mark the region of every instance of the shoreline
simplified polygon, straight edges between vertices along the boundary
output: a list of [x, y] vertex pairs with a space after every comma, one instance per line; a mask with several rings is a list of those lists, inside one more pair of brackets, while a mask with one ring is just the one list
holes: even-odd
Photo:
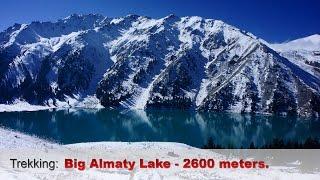
[[[217, 161], [220, 160], [231, 159], [239, 161], [241, 158], [233, 152], [239, 151], [219, 150], [207, 150], [195, 148], [181, 143], [161, 142], [96, 142], [82, 143], [63, 145], [46, 141], [37, 137], [6, 129], [0, 127], [0, 178], [11, 179], [14, 177], [20, 179], [38, 179], [40, 174], [49, 179], [56, 178], [70, 178], [85, 179], [89, 178], [100, 179], [108, 178], [115, 179], [159, 179], [197, 179], [201, 176], [201, 179], [246, 179], [250, 178], [267, 179], [320, 179], [320, 169], [310, 172], [303, 170], [303, 165], [299, 160], [293, 161], [284, 165], [271, 164], [269, 169], [193, 169], [184, 169], [181, 167], [173, 167], [169, 169], [141, 169], [137, 167], [132, 170], [124, 169], [87, 169], [83, 172], [76, 169], [67, 169], [63, 168], [63, 161], [67, 158], [89, 161], [92, 159], [103, 159], [115, 161], [120, 161], [126, 159], [138, 162], [142, 158], [146, 160], [159, 159], [174, 162], [182, 162], [182, 158], [212, 158]], [[59, 162], [57, 170], [52, 171], [45, 169], [12, 169], [9, 159], [13, 157], [24, 160], [27, 158], [31, 159], [54, 160]], [[263, 151], [260, 151], [266, 156], [271, 155]], [[278, 151], [287, 154], [292, 151]], [[246, 154], [251, 151], [245, 151]], [[249, 160], [253, 158], [246, 157]], [[300, 152], [293, 150], [292, 152]], [[309, 154], [313, 151], [307, 152]]]

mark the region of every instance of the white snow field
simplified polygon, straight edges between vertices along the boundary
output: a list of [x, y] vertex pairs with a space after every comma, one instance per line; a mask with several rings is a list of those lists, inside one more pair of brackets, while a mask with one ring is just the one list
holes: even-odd
[[315, 34], [313, 35], [287, 42], [275, 44], [269, 44], [270, 47], [279, 52], [282, 56], [286, 57], [290, 61], [306, 71], [311, 74], [318, 78], [320, 78], [320, 70], [319, 66], [320, 62], [320, 36], [319, 34]]
[[[212, 158], [217, 162], [220, 160], [240, 160], [235, 156], [227, 155], [223, 155], [223, 149], [218, 153], [213, 150], [206, 150], [194, 148], [183, 144], [166, 142], [139, 142], [135, 143], [121, 142], [102, 142], [61, 145], [17, 132], [0, 128], [0, 179], [6, 180], [15, 179], [98, 179], [196, 179], [304, 179], [320, 179], [319, 166], [315, 165], [317, 171], [306, 171], [301, 168], [303, 163], [298, 160], [290, 162], [285, 165], [274, 165], [270, 162], [274, 157], [267, 155], [266, 163], [271, 163], [269, 169], [221, 169], [217, 168], [209, 169], [182, 169], [183, 158], [204, 158], [202, 159]], [[179, 167], [174, 166], [168, 169], [159, 170], [155, 169], [142, 169], [135, 166], [134, 170], [130, 171], [126, 169], [93, 169], [88, 168], [82, 172], [76, 169], [64, 169], [64, 158], [74, 158], [81, 160], [89, 161], [93, 158], [108, 160], [127, 160], [139, 162], [140, 157], [146, 160], [153, 160], [157, 158], [161, 160], [167, 160], [173, 163], [180, 163]], [[17, 169], [12, 168], [12, 163], [9, 158], [16, 158], [21, 160], [32, 159], [53, 160], [58, 162], [58, 168], [52, 171], [45, 169]], [[311, 153], [308, 153], [311, 159], [318, 158]], [[283, 153], [288, 154], [289, 150], [282, 150]], [[246, 160], [254, 160], [247, 156]], [[315, 152], [311, 152], [319, 154], [319, 150]]]
[[302, 38], [297, 39], [292, 41], [281, 43], [271, 44], [271, 47], [281, 52], [288, 51], [296, 50], [297, 51], [301, 50], [310, 51], [320, 50], [320, 36], [319, 34], [316, 34]]
[[36, 111], [50, 109], [57, 109], [76, 108], [95, 109], [99, 109], [103, 108], [98, 99], [94, 96], [88, 96], [85, 98], [77, 98], [77, 96], [74, 97], [76, 98], [67, 97], [66, 95], [66, 101], [56, 101], [56, 105], [53, 105], [51, 101], [50, 104], [46, 105], [34, 105], [30, 104], [27, 102], [19, 100], [15, 100], [13, 104], [0, 104], [0, 112], [11, 112], [30, 111]]

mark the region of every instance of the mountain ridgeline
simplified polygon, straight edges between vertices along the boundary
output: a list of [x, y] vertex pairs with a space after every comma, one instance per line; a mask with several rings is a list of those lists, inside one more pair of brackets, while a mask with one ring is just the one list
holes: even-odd
[[16, 99], [22, 99], [32, 104], [37, 104], [55, 106], [57, 101], [66, 101], [69, 97], [80, 101], [87, 96], [96, 96], [104, 107], [139, 109], [150, 108], [174, 108], [204, 111], [225, 111], [249, 113], [260, 113], [289, 114], [307, 116], [317, 116], [320, 112], [320, 79], [318, 74], [312, 74], [294, 62], [284, 57], [250, 33], [238, 29], [219, 20], [205, 19], [198, 17], [179, 17], [172, 15], [159, 19], [154, 19], [147, 17], [134, 15], [118, 18], [110, 18], [99, 15], [92, 14], [88, 15], [72, 15], [56, 22], [33, 22], [29, 24], [16, 24], [0, 33], [0, 103], [10, 104]]

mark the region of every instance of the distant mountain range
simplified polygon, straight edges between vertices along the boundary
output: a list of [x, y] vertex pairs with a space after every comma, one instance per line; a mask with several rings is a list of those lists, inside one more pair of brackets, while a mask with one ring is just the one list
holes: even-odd
[[320, 76], [320, 34], [316, 34], [314, 35], [299, 39], [284, 43], [278, 44], [271, 44], [270, 46], [279, 52], [283, 56], [290, 60], [290, 61], [311, 74], [319, 78]]
[[10, 104], [19, 99], [35, 104], [57, 106], [57, 102], [74, 100], [80, 101], [89, 96], [95, 96], [104, 107], [139, 109], [148, 108], [178, 108], [202, 111], [223, 111], [257, 113], [290, 114], [296, 114], [304, 116], [318, 116], [320, 112], [320, 37], [316, 35], [281, 44], [269, 44], [249, 33], [227, 24], [219, 20], [207, 19], [195, 16], [189, 17], [179, 17], [172, 15], [159, 19], [135, 15], [130, 15], [119, 18], [110, 18], [94, 14], [87, 15], [73, 15], [55, 22], [33, 22], [29, 24], [16, 24], [0, 33], [0, 103]]

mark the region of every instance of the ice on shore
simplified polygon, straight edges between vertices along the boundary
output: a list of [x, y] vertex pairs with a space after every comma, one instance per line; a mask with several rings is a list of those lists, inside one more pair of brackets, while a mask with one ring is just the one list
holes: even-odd
[[58, 101], [58, 99], [54, 105], [52, 101], [48, 101], [48, 105], [37, 105], [29, 104], [28, 102], [20, 100], [16, 100], [11, 104], [0, 104], [0, 112], [10, 112], [31, 111], [36, 111], [49, 109], [70, 108], [84, 108], [95, 109], [99, 109], [103, 108], [98, 99], [94, 96], [90, 96], [83, 98], [82, 99], [76, 96], [72, 98], [67, 96], [65, 101]]

